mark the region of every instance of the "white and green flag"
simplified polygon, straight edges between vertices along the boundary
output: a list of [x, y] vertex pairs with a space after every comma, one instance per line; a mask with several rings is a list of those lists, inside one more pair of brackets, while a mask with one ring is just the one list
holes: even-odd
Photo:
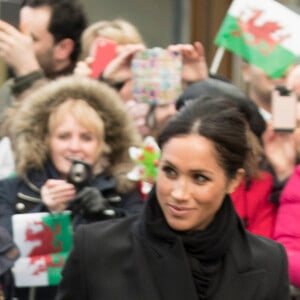
[[57, 214], [41, 213], [18, 214], [13, 216], [13, 232], [14, 240], [20, 251], [20, 257], [16, 262], [13, 268], [16, 286], [21, 287], [27, 287], [57, 285], [61, 279], [61, 271], [64, 265], [66, 259], [72, 246], [72, 229], [69, 211]]
[[300, 16], [288, 8], [273, 0], [234, 0], [231, 4], [215, 40], [216, 45], [220, 46], [241, 56], [250, 63], [259, 67], [265, 71], [270, 77], [275, 78], [281, 77], [286, 71], [288, 67], [300, 57]]

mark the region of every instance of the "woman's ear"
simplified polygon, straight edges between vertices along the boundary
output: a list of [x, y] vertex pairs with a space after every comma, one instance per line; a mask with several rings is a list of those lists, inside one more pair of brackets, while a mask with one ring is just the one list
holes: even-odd
[[244, 178], [245, 174], [245, 170], [241, 168], [237, 170], [235, 177], [230, 180], [228, 187], [227, 193], [229, 193], [229, 194], [235, 191], [236, 189], [240, 184]]

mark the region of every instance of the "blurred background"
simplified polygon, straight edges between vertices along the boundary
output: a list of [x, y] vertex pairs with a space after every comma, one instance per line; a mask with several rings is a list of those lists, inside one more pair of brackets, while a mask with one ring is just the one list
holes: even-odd
[[[83, 4], [88, 14], [90, 23], [104, 19], [123, 18], [128, 20], [138, 27], [143, 36], [148, 47], [152, 47], [156, 46], [165, 47], [170, 44], [179, 43], [189, 43], [198, 40], [202, 42], [205, 48], [208, 63], [210, 67], [217, 49], [214, 44], [214, 38], [232, 1], [228, 0], [155, 0], [148, 1], [134, 0], [83, 0]], [[242, 85], [240, 69], [240, 58], [226, 51], [221, 63], [218, 73], [240, 86]], [[300, 14], [300, 0], [280, 0], [279, 2], [290, 8]], [[7, 78], [6, 68], [1, 61], [0, 70], [0, 84]]]

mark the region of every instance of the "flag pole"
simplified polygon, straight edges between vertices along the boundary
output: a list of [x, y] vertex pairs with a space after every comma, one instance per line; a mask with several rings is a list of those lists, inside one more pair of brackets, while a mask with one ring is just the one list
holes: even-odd
[[209, 71], [211, 75], [212, 74], [216, 74], [220, 65], [221, 62], [224, 55], [225, 49], [224, 47], [218, 47], [215, 55], [211, 66]]
[[34, 287], [30, 287], [29, 292], [29, 300], [35, 300], [36, 288]]

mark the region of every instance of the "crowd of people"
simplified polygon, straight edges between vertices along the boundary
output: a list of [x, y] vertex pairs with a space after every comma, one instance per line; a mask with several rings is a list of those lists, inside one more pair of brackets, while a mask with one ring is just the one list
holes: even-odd
[[[15, 241], [12, 219], [15, 214], [40, 213], [57, 214], [70, 211], [74, 236], [72, 249], [64, 264], [60, 284], [53, 286], [39, 286], [34, 288], [35, 300], [120, 299], [268, 299], [289, 300], [291, 286], [300, 288], [300, 193], [297, 188], [300, 181], [300, 105], [297, 106], [297, 124], [293, 131], [279, 132], [272, 127], [272, 96], [275, 88], [281, 85], [300, 96], [299, 63], [292, 64], [282, 78], [272, 79], [260, 68], [244, 61], [241, 70], [246, 87], [245, 92], [223, 77], [209, 73], [203, 45], [198, 41], [188, 44], [170, 45], [160, 50], [180, 56], [180, 93], [171, 101], [164, 101], [167, 96], [160, 91], [159, 100], [140, 101], [136, 96], [137, 79], [133, 67], [138, 53], [150, 60], [148, 48], [139, 30], [125, 19], [104, 20], [88, 25], [87, 16], [79, 0], [24, 0], [20, 10], [20, 30], [0, 19], [0, 58], [8, 65], [13, 75], [0, 88], [0, 148], [8, 139], [11, 146], [8, 150], [14, 161], [12, 169], [0, 178], [0, 299], [32, 300], [32, 287], [20, 287], [15, 284], [13, 266], [21, 254]], [[148, 194], [144, 193], [142, 180], [134, 181], [127, 176], [135, 164], [129, 154], [130, 147], [141, 147], [143, 139], [148, 136], [154, 137], [160, 149], [160, 159], [155, 164], [157, 175]], [[97, 78], [91, 78], [98, 38], [104, 38], [114, 43], [115, 54]], [[148, 72], [139, 84], [145, 82], [145, 92], [161, 89], [163, 79]], [[168, 68], [175, 67], [168, 61]], [[173, 85], [169, 77], [168, 87]]]

